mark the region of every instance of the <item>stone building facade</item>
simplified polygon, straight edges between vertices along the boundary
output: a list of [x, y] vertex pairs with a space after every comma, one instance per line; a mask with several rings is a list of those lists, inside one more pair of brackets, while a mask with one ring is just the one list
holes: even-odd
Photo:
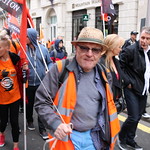
[[[74, 52], [73, 48], [70, 42], [75, 39], [80, 31], [83, 27], [88, 26], [95, 27], [104, 30], [103, 23], [100, 18], [101, 12], [100, 5], [101, 7], [101, 0], [53, 0], [53, 6], [49, 0], [27, 0], [28, 8], [29, 6], [31, 16], [33, 19], [37, 31], [39, 31], [41, 24], [44, 35], [44, 40], [47, 41], [48, 39], [52, 40], [58, 36], [62, 36], [64, 40], [64, 44], [69, 54]], [[117, 17], [114, 21], [112, 27], [108, 29], [108, 24], [109, 23], [105, 22], [105, 31], [106, 35], [110, 33], [116, 33], [125, 38], [125, 39], [129, 38], [131, 30], [135, 30], [140, 32], [142, 26], [146, 25], [150, 25], [150, 21], [148, 13], [148, 7], [150, 4], [149, 0], [112, 0], [115, 7], [117, 13]]]

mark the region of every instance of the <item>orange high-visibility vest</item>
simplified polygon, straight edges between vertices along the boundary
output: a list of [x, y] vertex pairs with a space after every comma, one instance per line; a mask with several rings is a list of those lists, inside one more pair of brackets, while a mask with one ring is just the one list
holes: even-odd
[[[57, 107], [60, 113], [64, 120], [66, 124], [70, 123], [71, 118], [76, 102], [76, 84], [75, 77], [73, 72], [69, 72], [68, 75], [67, 79], [64, 81], [62, 85], [58, 91], [54, 100], [54, 103]], [[110, 127], [111, 139], [110, 150], [113, 150], [117, 138], [117, 134], [118, 134], [120, 130], [120, 126], [119, 121], [117, 117], [117, 111], [114, 103], [113, 98], [108, 82], [106, 82], [106, 95], [108, 110], [110, 121]], [[68, 137], [68, 141], [64, 141], [58, 140], [53, 150], [74, 150], [74, 146], [71, 140]], [[62, 67], [63, 68], [65, 67], [63, 66], [65, 61], [59, 61], [55, 62], [57, 63], [58, 70], [61, 74], [62, 71]], [[105, 81], [108, 81], [104, 72], [102, 72], [102, 75]], [[50, 142], [50, 147], [52, 146], [53, 142]], [[51, 134], [49, 137], [52, 138]]]

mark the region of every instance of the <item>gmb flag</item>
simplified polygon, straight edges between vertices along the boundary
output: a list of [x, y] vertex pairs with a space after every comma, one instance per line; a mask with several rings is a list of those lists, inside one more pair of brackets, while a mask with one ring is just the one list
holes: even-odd
[[19, 17], [17, 16], [21, 15], [22, 11], [22, 6], [20, 2], [23, 2], [22, 1], [22, 0], [19, 2], [18, 0], [0, 0], [0, 7], [11, 14], [12, 15], [16, 17]]
[[[22, 61], [22, 63], [25, 63], [28, 60], [26, 59], [25, 50], [26, 50], [26, 35], [28, 34], [26, 32], [27, 32], [27, 23], [30, 23], [32, 26], [33, 22], [28, 10], [29, 11], [26, 5], [26, 0], [0, 0], [0, 6], [3, 10], [7, 11], [10, 15], [9, 15], [10, 18], [8, 18], [9, 20], [8, 20], [9, 26], [11, 26], [11, 29], [13, 29], [13, 31], [16, 31], [17, 33], [19, 33], [20, 36], [20, 44], [21, 44], [20, 57], [21, 57], [21, 61]], [[20, 18], [20, 21], [17, 22], [17, 20], [15, 20], [15, 18], [17, 19]], [[11, 17], [11, 15], [14, 16], [15, 18]], [[18, 22], [20, 22], [20, 24], [18, 25]], [[12, 18], [14, 19], [12, 20]], [[19, 28], [21, 28], [19, 29]], [[31, 27], [31, 26], [30, 27]], [[19, 33], [20, 32], [20, 33]]]

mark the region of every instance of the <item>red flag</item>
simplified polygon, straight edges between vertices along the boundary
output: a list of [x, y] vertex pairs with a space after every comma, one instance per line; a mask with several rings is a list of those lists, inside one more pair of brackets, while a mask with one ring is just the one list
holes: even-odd
[[[101, 15], [101, 20], [103, 20], [104, 19], [104, 21], [108, 21], [108, 14], [104, 13], [103, 15]], [[104, 15], [104, 16], [103, 16]], [[104, 17], [104, 18], [103, 18]]]
[[27, 7], [27, 16], [28, 26], [32, 28], [34, 28], [34, 24], [29, 12], [29, 9]]
[[34, 27], [33, 22], [26, 5], [26, 0], [12, 0], [6, 1], [6, 0], [4, 1], [0, 1], [0, 5], [4, 10], [8, 12], [12, 15], [17, 18], [17, 17], [22, 15], [21, 19], [20, 32], [20, 38], [21, 48], [20, 55], [22, 62], [22, 63], [27, 62], [25, 53], [26, 47], [26, 39], [27, 25], [27, 21], [29, 22], [29, 26], [32, 27]]
[[23, 2], [22, 5], [22, 17], [21, 21], [20, 34], [20, 42], [22, 46], [21, 47], [22, 50], [20, 51], [20, 55], [22, 62], [23, 63], [27, 62], [25, 53], [26, 47], [26, 43], [27, 29], [27, 13], [26, 0], [20, 0]]

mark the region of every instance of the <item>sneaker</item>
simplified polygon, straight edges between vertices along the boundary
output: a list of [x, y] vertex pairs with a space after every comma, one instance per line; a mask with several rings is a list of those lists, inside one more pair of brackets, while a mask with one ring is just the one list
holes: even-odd
[[146, 119], [150, 118], [150, 115], [148, 113], [144, 113], [143, 112], [142, 117]]
[[127, 146], [132, 149], [135, 150], [143, 150], [143, 148], [139, 146], [136, 142], [132, 143], [127, 143]]
[[3, 147], [5, 143], [5, 138], [4, 134], [1, 134], [0, 137], [0, 147]]
[[150, 103], [147, 102], [146, 107], [150, 107]]
[[118, 147], [122, 150], [127, 150], [128, 148], [125, 142], [121, 141], [118, 139], [117, 141]]
[[13, 148], [13, 150], [20, 150], [18, 149], [20, 148], [17, 147]]
[[28, 129], [32, 131], [36, 129], [35, 128], [33, 122], [28, 122]]
[[21, 113], [24, 113], [24, 111], [22, 107], [19, 109], [20, 114]]
[[19, 127], [19, 133], [20, 135], [22, 131]]
[[47, 140], [49, 138], [47, 132], [46, 131], [42, 131], [41, 130], [40, 135], [43, 139], [43, 140]]

